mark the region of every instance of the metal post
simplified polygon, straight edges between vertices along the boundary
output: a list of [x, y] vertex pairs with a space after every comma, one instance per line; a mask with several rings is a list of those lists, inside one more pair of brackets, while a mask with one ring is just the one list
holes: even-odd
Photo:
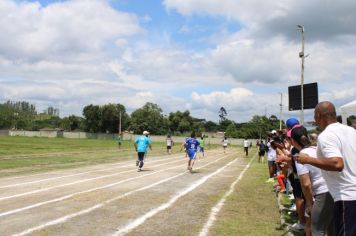
[[280, 93], [281, 97], [280, 110], [280, 121], [279, 124], [280, 122], [279, 127], [280, 131], [282, 128], [282, 103], [283, 95], [284, 94]]
[[119, 135], [121, 139], [121, 128], [122, 114], [120, 109], [119, 118]]
[[300, 122], [303, 126], [304, 122], [304, 88], [303, 90], [304, 82], [304, 61], [305, 57], [304, 52], [304, 26], [298, 25], [298, 27], [301, 31], [302, 37], [302, 50], [299, 54], [299, 56], [301, 59], [301, 107], [300, 118]]

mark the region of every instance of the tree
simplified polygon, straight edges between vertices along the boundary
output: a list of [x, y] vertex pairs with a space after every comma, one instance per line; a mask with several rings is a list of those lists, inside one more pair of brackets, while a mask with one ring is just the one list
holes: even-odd
[[219, 111], [219, 115], [220, 121], [221, 122], [226, 120], [227, 112], [225, 108], [223, 107], [221, 107]]
[[86, 132], [90, 132], [95, 133], [100, 131], [101, 129], [102, 124], [101, 123], [101, 111], [99, 106], [91, 104], [83, 108], [84, 124], [84, 129]]
[[100, 131], [104, 132], [117, 133], [119, 132], [120, 112], [121, 114], [121, 129], [124, 130], [128, 128], [129, 118], [128, 114], [126, 112], [124, 105], [120, 104], [108, 104], [101, 107], [101, 116], [102, 114], [101, 121], [102, 126]]
[[214, 132], [218, 131], [218, 124], [212, 121], [208, 121], [204, 123], [204, 125], [205, 131], [210, 132]]
[[73, 115], [72, 115], [68, 117], [64, 117], [61, 121], [60, 127], [65, 130], [70, 131], [76, 130], [81, 128], [80, 127], [82, 126], [83, 118]]
[[143, 107], [136, 110], [131, 114], [131, 118], [130, 129], [134, 131], [135, 133], [139, 134], [143, 132], [145, 130], [149, 131], [152, 134], [166, 134], [168, 130], [168, 127], [164, 127], [164, 118], [162, 114], [162, 109], [156, 104], [151, 103], [147, 102]]
[[236, 125], [233, 123], [232, 123], [226, 128], [225, 135], [226, 137], [235, 138], [237, 138], [237, 132]]

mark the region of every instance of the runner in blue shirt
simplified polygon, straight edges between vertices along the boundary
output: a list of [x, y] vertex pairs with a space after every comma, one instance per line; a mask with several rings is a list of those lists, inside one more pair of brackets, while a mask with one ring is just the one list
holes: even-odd
[[144, 164], [144, 157], [147, 151], [148, 147], [149, 147], [152, 152], [151, 140], [148, 137], [149, 133], [148, 131], [144, 131], [142, 136], [136, 138], [134, 145], [136, 150], [138, 154], [138, 159], [136, 162], [136, 166], [138, 166], [138, 171], [141, 171]]
[[196, 158], [198, 146], [200, 145], [199, 140], [198, 142], [195, 138], [195, 134], [194, 131], [191, 135], [191, 138], [188, 138], [185, 143], [186, 149], [187, 154], [189, 159], [188, 164], [187, 170], [188, 169], [192, 174], [192, 169]]

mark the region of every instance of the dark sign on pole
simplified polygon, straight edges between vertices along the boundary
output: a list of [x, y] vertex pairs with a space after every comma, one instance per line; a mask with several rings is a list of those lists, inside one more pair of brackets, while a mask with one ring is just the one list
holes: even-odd
[[[303, 88], [304, 102], [303, 100], [304, 105], [304, 109], [313, 109], [318, 103], [318, 87], [317, 83], [311, 83], [309, 84], [304, 84]], [[288, 87], [289, 101], [289, 111], [297, 110], [301, 110], [301, 85], [296, 85], [298, 86], [292, 86]]]

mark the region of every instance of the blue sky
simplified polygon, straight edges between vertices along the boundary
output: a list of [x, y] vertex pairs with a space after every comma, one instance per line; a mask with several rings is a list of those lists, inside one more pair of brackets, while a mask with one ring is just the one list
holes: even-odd
[[[65, 1], [43, 0], [2, 0], [0, 28], [3, 36], [0, 40], [0, 101], [13, 100], [25, 100], [35, 104], [39, 111], [51, 106], [58, 108], [62, 117], [73, 114], [81, 115], [83, 107], [89, 104], [123, 103], [130, 113], [147, 102], [157, 103], [166, 114], [173, 111], [189, 109], [193, 116], [217, 121], [219, 108], [223, 106], [230, 111], [228, 118], [240, 122], [249, 121], [253, 115], [279, 115], [280, 92], [283, 93], [283, 117], [300, 116], [298, 111], [288, 112], [288, 86], [300, 84], [300, 59], [297, 55], [301, 49], [301, 33], [295, 29], [297, 24], [303, 24], [305, 28], [307, 58], [305, 66], [305, 83], [319, 82], [319, 100], [330, 100], [338, 106], [356, 99], [355, 75], [356, 29], [348, 26], [356, 23], [354, 11], [356, 4], [352, 0], [325, 4], [320, 0], [311, 2], [306, 0], [299, 1], [221, 0], [69, 0]], [[312, 110], [306, 110], [306, 120], [312, 120]]]

